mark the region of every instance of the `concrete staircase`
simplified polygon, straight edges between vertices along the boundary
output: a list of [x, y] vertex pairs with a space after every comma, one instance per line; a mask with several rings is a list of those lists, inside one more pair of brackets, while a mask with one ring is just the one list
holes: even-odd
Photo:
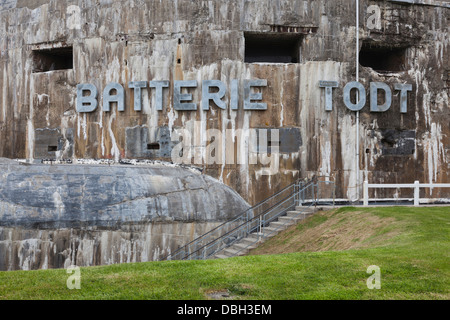
[[308, 207], [297, 206], [294, 211], [288, 211], [285, 215], [281, 216], [275, 221], [271, 222], [268, 227], [263, 227], [260, 232], [255, 232], [250, 234], [246, 237], [236, 242], [231, 246], [220, 251], [212, 257], [216, 259], [222, 259], [237, 256], [245, 255], [252, 249], [256, 248], [264, 242], [278, 234], [282, 231], [314, 214], [316, 212], [324, 208], [314, 206]]

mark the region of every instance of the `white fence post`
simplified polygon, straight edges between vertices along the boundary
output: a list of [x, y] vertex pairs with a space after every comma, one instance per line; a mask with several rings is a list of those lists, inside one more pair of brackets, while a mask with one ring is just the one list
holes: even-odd
[[364, 206], [368, 206], [369, 195], [368, 188], [368, 182], [369, 181], [365, 180], [363, 186], [363, 204]]
[[419, 206], [420, 189], [420, 185], [419, 181], [415, 181], [414, 184], [414, 206]]

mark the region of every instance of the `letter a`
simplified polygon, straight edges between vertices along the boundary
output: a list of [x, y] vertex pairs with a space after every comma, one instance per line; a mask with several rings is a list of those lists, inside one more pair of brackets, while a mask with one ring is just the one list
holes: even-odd
[[380, 268], [377, 266], [373, 265], [368, 267], [367, 272], [369, 274], [373, 273], [373, 275], [372, 275], [368, 278], [366, 283], [368, 288], [371, 290], [375, 288], [376, 289], [381, 289], [381, 279], [380, 281], [381, 275]]
[[70, 276], [67, 280], [66, 284], [68, 289], [72, 290], [73, 289], [81, 289], [81, 275], [80, 268], [76, 266], [72, 266], [67, 269], [67, 273], [70, 274], [73, 272], [74, 272], [74, 274]]

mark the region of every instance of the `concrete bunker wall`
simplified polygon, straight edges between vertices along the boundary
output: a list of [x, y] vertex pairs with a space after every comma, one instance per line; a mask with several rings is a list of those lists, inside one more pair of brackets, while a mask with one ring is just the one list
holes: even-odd
[[[329, 1], [271, 0], [249, 1], [153, 1], [149, 0], [109, 1], [43, 1], [11, 0], [2, 3], [0, 14], [0, 93], [0, 156], [31, 159], [54, 158], [67, 159], [102, 158], [106, 159], [139, 158], [166, 159], [173, 146], [168, 138], [176, 128], [185, 128], [191, 120], [204, 123], [202, 130], [213, 129], [282, 128], [294, 133], [281, 142], [287, 151], [278, 156], [279, 169], [274, 175], [265, 175], [264, 165], [202, 164], [204, 172], [232, 187], [251, 203], [256, 203], [297, 179], [315, 175], [327, 175], [337, 182], [337, 197], [354, 201], [356, 194], [355, 166], [359, 163], [361, 181], [397, 183], [419, 180], [423, 182], [448, 182], [450, 173], [448, 94], [449, 90], [448, 31], [449, 8], [443, 1], [429, 1], [431, 5], [414, 5], [400, 1], [361, 1], [361, 59], [360, 81], [366, 88], [375, 80], [392, 86], [396, 83], [411, 83], [414, 89], [408, 95], [408, 114], [399, 114], [397, 95], [390, 110], [379, 114], [370, 113], [367, 106], [361, 111], [359, 160], [356, 159], [354, 113], [346, 109], [342, 100], [342, 87], [355, 78], [355, 36], [354, 1], [346, 0]], [[209, 111], [183, 112], [173, 110], [173, 81], [219, 79], [228, 85], [232, 79], [267, 79], [268, 85], [263, 90], [264, 101], [268, 104], [268, 111], [221, 110], [212, 105]], [[109, 82], [127, 83], [142, 80], [170, 80], [170, 86], [164, 96], [164, 109], [160, 113], [154, 110], [154, 94], [143, 92], [143, 111], [133, 111], [133, 94], [126, 93], [126, 110], [85, 114], [75, 113], [76, 84], [92, 83], [101, 90]], [[278, 63], [246, 62], [246, 43], [264, 41], [265, 37], [273, 42], [296, 39], [300, 50], [287, 50], [292, 61], [282, 60]], [[35, 53], [56, 51], [70, 47], [73, 55], [73, 68], [62, 69], [55, 65], [51, 71], [37, 72]], [[325, 112], [323, 91], [318, 85], [319, 80], [335, 80], [340, 84], [334, 93], [334, 111]], [[449, 198], [448, 189], [426, 190], [428, 197]], [[380, 65], [370, 62], [381, 55], [392, 57]], [[201, 90], [194, 90], [193, 101], [201, 102]], [[390, 196], [392, 191], [378, 191], [377, 196]], [[408, 196], [408, 190], [401, 190], [399, 195]], [[205, 148], [199, 148], [205, 157]]]

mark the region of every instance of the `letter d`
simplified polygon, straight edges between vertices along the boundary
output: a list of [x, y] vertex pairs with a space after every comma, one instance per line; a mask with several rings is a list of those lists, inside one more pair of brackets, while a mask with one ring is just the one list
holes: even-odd
[[222, 305], [222, 315], [230, 313], [229, 312], [229, 306], [225, 305]]

